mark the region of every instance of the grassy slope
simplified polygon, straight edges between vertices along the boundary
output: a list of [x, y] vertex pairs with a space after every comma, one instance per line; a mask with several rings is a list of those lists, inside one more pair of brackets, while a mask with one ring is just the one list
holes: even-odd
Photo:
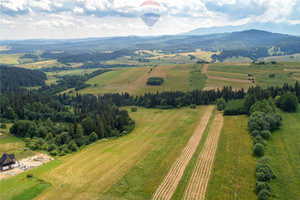
[[190, 86], [189, 90], [202, 89], [204, 88], [207, 78], [206, 74], [202, 74], [202, 70], [203, 64], [194, 64], [196, 65], [192, 65], [192, 71], [190, 79]]
[[[182, 91], [187, 91], [189, 88], [189, 83], [188, 81], [191, 75], [190, 76], [191, 69], [191, 65], [177, 65], [171, 69], [168, 74], [164, 80], [164, 83], [160, 86], [148, 86], [146, 85], [140, 88], [136, 94], [144, 94], [145, 92], [149, 92], [156, 93], [157, 91], [161, 92], [166, 91], [177, 91], [175, 90]], [[164, 66], [160, 67], [163, 68], [163, 67]]]
[[[71, 199], [76, 196], [80, 199], [88, 197], [93, 198], [98, 198], [113, 185], [117, 183], [123, 176], [132, 170], [136, 170], [141, 176], [137, 180], [135, 175], [128, 181], [140, 181], [140, 184], [133, 184], [137, 187], [130, 188], [129, 192], [124, 195], [146, 195], [150, 196], [158, 183], [158, 181], [171, 164], [185, 144], [194, 129], [191, 127], [197, 125], [195, 118], [201, 117], [203, 106], [200, 111], [187, 108], [170, 110], [145, 109], [139, 108], [137, 113], [131, 113], [131, 117], [137, 121], [136, 128], [130, 135], [111, 141], [102, 141], [89, 146], [82, 151], [66, 157], [61, 165], [40, 177], [50, 182], [54, 185], [46, 190], [37, 198], [48, 199]], [[141, 192], [135, 193], [137, 190], [140, 186]], [[142, 166], [146, 166], [144, 173]], [[151, 170], [149, 175], [147, 170]], [[157, 169], [153, 167], [158, 165]]]
[[199, 122], [203, 113], [201, 109], [199, 112], [196, 110], [189, 110], [187, 114], [183, 117], [178, 126], [164, 138], [160, 139], [162, 140], [153, 150], [119, 181], [111, 188], [107, 194], [104, 199], [119, 199], [123, 198], [128, 199], [151, 199], [152, 195], [164, 176], [168, 171], [170, 167], [181, 152], [190, 138]]
[[273, 171], [277, 177], [277, 179], [271, 181], [272, 199], [300, 199], [300, 138], [300, 106], [297, 113], [289, 113], [280, 111], [279, 113], [283, 118], [283, 123], [280, 130], [274, 132], [272, 137], [267, 147], [267, 154], [271, 159], [270, 165]]
[[[238, 65], [216, 64], [210, 64], [209, 67], [209, 71], [214, 71], [239, 73], [250, 74], [255, 77], [256, 82], [254, 83], [257, 85], [264, 87], [264, 88], [272, 86], [277, 86], [275, 85], [281, 86], [285, 83], [295, 83], [295, 81], [292, 76], [288, 72], [284, 71], [284, 69], [293, 66], [297, 67], [299, 64], [299, 62], [297, 66], [297, 62], [293, 62], [289, 63], [278, 63], [275, 65], [268, 64], [260, 65], [253, 65], [253, 64], [249, 66]], [[237, 83], [231, 82], [233, 87], [240, 85], [240, 83]], [[275, 74], [275, 78], [269, 78], [269, 74]], [[276, 85], [273, 84], [275, 83]]]
[[252, 140], [250, 134], [248, 133], [247, 122], [248, 118], [245, 116], [225, 116], [223, 129], [220, 136], [219, 143], [213, 167], [206, 194], [206, 199], [217, 199], [215, 200], [224, 199], [256, 199], [256, 195], [254, 191], [255, 176], [254, 172], [257, 161], [252, 155]]
[[0, 181], [0, 194], [1, 200], [17, 200], [21, 199], [28, 200], [33, 198], [41, 192], [46, 188], [50, 186], [50, 183], [44, 181], [40, 179], [41, 175], [42, 174], [59, 165], [62, 163], [61, 160], [56, 160], [39, 167], [29, 171], [31, 172], [30, 173], [34, 175], [33, 178], [26, 178], [26, 174], [29, 174], [27, 173], [22, 173], [20, 174], [7, 179], [3, 180]]
[[19, 64], [18, 59], [25, 54], [21, 53], [19, 54], [1, 54], [0, 59], [0, 63], [3, 64]]
[[16, 137], [6, 137], [8, 138], [4, 138], [0, 139], [0, 154], [2, 157], [2, 154], [6, 152], [9, 153], [14, 153], [17, 159], [19, 159], [30, 156], [35, 154], [34, 152], [30, 150], [24, 151], [25, 144], [24, 141]]
[[183, 198], [184, 192], [188, 183], [200, 153], [203, 148], [204, 145], [207, 138], [210, 127], [212, 122], [216, 115], [216, 111], [215, 109], [210, 119], [204, 132], [201, 140], [192, 158], [187, 166], [181, 179], [172, 197], [172, 200], [179, 200]]

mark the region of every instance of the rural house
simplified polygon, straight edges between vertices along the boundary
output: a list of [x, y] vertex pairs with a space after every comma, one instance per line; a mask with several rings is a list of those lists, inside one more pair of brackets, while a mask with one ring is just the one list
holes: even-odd
[[12, 169], [19, 166], [19, 162], [15, 160], [15, 158], [14, 154], [10, 154], [4, 153], [2, 157], [0, 159], [0, 171], [4, 171], [7, 170]]

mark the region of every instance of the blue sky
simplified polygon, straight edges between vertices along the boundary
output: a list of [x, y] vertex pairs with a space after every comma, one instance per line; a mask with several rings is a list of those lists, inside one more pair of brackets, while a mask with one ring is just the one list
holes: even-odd
[[160, 0], [155, 1], [161, 5], [160, 12], [162, 17], [150, 30], [140, 18], [141, 11], [140, 6], [145, 0], [37, 0], [1, 0], [0, 4], [1, 10], [1, 39], [19, 39], [42, 38], [74, 38], [97, 37], [139, 35], [162, 35], [175, 34], [192, 30], [201, 27], [206, 27], [230, 25], [239, 25], [251, 22], [280, 22], [296, 24], [300, 24], [300, 0]]

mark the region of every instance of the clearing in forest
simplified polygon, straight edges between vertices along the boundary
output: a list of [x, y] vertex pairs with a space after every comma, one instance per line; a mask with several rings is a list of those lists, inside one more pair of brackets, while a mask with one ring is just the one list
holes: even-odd
[[204, 199], [205, 197], [206, 190], [210, 176], [212, 168], [217, 147], [220, 134], [223, 124], [223, 118], [222, 113], [219, 113], [214, 119], [211, 125], [209, 130], [208, 137], [202, 150], [199, 156], [196, 164], [194, 168], [190, 179], [184, 194], [184, 199], [190, 200], [194, 199], [197, 200]]
[[212, 113], [214, 106], [208, 106], [207, 109], [198, 126], [188, 143], [180, 155], [175, 161], [166, 175], [163, 180], [158, 187], [153, 196], [152, 199], [162, 199], [164, 200], [171, 199], [172, 196], [177, 187], [178, 184], [184, 172], [186, 167], [191, 159], [197, 148], [202, 137], [204, 131]]

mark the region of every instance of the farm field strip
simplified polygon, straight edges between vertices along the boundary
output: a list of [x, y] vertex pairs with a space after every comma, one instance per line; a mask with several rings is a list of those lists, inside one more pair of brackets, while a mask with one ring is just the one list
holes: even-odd
[[202, 73], [205, 74], [207, 74], [208, 70], [208, 64], [205, 64], [202, 69]]
[[169, 72], [175, 65], [168, 65], [170, 66], [165, 66], [155, 67], [150, 73], [148, 72], [145, 73], [139, 77], [139, 78], [132, 82], [126, 87], [120, 90], [119, 93], [123, 93], [126, 92], [130, 94], [133, 94], [138, 91], [138, 89], [142, 87], [142, 86], [146, 86], [146, 85], [148, 78], [153, 77], [161, 77], [165, 79], [167, 76]]
[[[44, 175], [45, 179], [52, 183], [52, 186], [39, 195], [36, 199], [57, 199], [59, 194], [59, 199], [87, 199], [85, 198], [95, 199], [99, 198], [99, 194], [103, 193], [108, 189], [127, 173], [139, 160], [143, 159], [146, 154], [153, 148], [153, 142], [159, 139], [155, 136], [163, 132], [172, 131], [175, 127], [173, 121], [180, 121], [187, 111], [186, 109], [179, 110], [168, 112], [157, 113], [152, 110], [141, 109], [138, 112], [133, 114], [133, 118], [138, 118], [136, 128], [131, 134], [116, 140], [97, 143], [71, 156], [66, 157], [63, 164]], [[64, 187], [60, 187], [62, 183]]]
[[214, 119], [210, 127], [209, 134], [208, 132], [208, 137], [202, 150], [199, 156], [196, 164], [191, 176], [191, 178], [188, 184], [184, 194], [184, 199], [190, 200], [193, 199], [197, 200], [204, 199], [205, 197], [206, 190], [210, 176], [218, 144], [220, 134], [223, 124], [223, 118], [222, 113], [219, 113]]
[[284, 69], [284, 71], [293, 72], [300, 72], [300, 69]]
[[213, 79], [227, 81], [235, 82], [246, 83], [252, 83], [252, 80], [239, 79], [235, 78], [222, 77], [218, 76], [208, 76], [208, 79]]
[[219, 71], [207, 71], [207, 73], [212, 74], [218, 74], [223, 75], [221, 74], [226, 75], [230, 75], [243, 76], [248, 77], [248, 74], [240, 73], [225, 72]]
[[194, 133], [180, 155], [175, 161], [173, 164], [165, 177], [158, 187], [153, 196], [152, 199], [162, 199], [164, 200], [171, 199], [172, 196], [177, 187], [178, 184], [184, 172], [186, 167], [191, 159], [193, 155], [196, 150], [201, 139], [207, 124], [209, 120], [213, 110], [214, 106], [208, 106], [206, 111], [199, 124]]

